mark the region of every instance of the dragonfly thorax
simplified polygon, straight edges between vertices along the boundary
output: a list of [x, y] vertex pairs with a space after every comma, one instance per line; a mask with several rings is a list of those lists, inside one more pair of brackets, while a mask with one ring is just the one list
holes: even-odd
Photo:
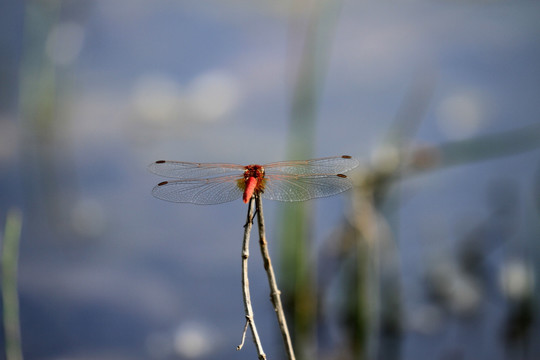
[[263, 167], [259, 165], [249, 165], [245, 167], [243, 183], [241, 187], [244, 191], [243, 196], [243, 200], [246, 204], [254, 194], [260, 194], [264, 192], [265, 184], [266, 180], [264, 177], [265, 172]]
[[258, 180], [260, 180], [265, 177], [264, 176], [264, 172], [265, 174], [264, 168], [260, 165], [249, 165], [245, 167], [244, 175], [244, 179], [247, 181], [250, 178], [254, 178]]

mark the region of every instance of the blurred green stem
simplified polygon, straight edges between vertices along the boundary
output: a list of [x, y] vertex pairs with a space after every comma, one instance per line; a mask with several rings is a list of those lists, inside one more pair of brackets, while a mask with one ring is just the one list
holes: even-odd
[[[61, 133], [66, 127], [59, 123], [62, 118], [59, 113], [58, 81], [57, 70], [54, 64], [47, 55], [46, 46], [48, 37], [59, 22], [63, 2], [56, 0], [48, 1], [26, 1], [24, 10], [23, 48], [20, 62], [19, 89], [19, 109], [22, 147], [21, 156], [26, 166], [24, 167], [25, 175], [22, 180], [26, 189], [26, 198], [29, 203], [29, 208], [36, 209], [42, 206], [47, 206], [43, 213], [55, 223], [61, 220], [56, 217], [61, 206], [56, 206], [59, 198], [58, 182], [55, 158], [56, 154], [65, 153], [61, 151]], [[64, 160], [62, 167], [66, 168], [66, 160]]]
[[438, 166], [453, 166], [503, 157], [518, 154], [536, 149], [540, 146], [540, 124], [535, 123], [519, 128], [497, 133], [479, 136], [468, 139], [445, 143], [436, 146], [436, 150], [440, 160]]
[[6, 349], [6, 360], [21, 360], [22, 358], [19, 311], [19, 302], [17, 288], [17, 274], [20, 236], [22, 224], [22, 218], [21, 213], [17, 210], [10, 210], [7, 216], [2, 251], [2, 289], [3, 311], [4, 326]]
[[[296, 75], [291, 108], [290, 128], [288, 146], [288, 157], [292, 159], [312, 158], [315, 142], [318, 99], [326, 72], [334, 30], [341, 7], [341, 0], [336, 1], [315, 1], [307, 27]], [[306, 358], [303, 354], [304, 349], [313, 347], [316, 311], [316, 292], [313, 285], [314, 269], [310, 269], [310, 247], [309, 235], [311, 213], [305, 204], [290, 204], [282, 212], [283, 226], [281, 237], [282, 261], [282, 272], [288, 276], [283, 278], [284, 297], [286, 310], [291, 316], [291, 331], [296, 347], [296, 352], [299, 359]]]

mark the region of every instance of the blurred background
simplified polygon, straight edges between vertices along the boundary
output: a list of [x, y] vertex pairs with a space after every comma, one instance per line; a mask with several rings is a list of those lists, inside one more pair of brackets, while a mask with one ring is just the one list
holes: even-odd
[[[292, 205], [265, 201], [267, 234], [298, 359], [535, 359], [540, 356], [538, 311], [540, 171], [540, 4], [535, 2], [469, 1], [370, 2], [309, 0], [261, 2], [234, 0], [171, 1], [167, 0], [25, 1], [3, 0], [0, 12], [0, 231], [2, 238], [3, 311], [2, 350], [8, 341], [12, 359], [18, 359], [16, 321], [20, 320], [22, 352], [26, 359], [256, 359], [249, 333], [243, 351], [236, 352], [244, 324], [241, 284], [241, 246], [246, 207], [241, 201], [214, 206], [166, 203], [151, 197], [151, 188], [163, 179], [148, 173], [146, 166], [157, 159], [245, 164], [350, 154], [363, 164], [350, 174], [356, 189], [339, 196]], [[260, 257], [254, 240], [249, 270], [256, 324], [269, 359], [285, 358]], [[13, 272], [19, 250], [18, 275]], [[15, 315], [18, 294], [20, 318]]]

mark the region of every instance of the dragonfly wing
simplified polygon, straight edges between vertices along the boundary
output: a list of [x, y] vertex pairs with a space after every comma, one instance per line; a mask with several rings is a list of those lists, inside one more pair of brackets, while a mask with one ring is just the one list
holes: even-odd
[[272, 175], [267, 177], [264, 190], [261, 197], [273, 200], [293, 202], [294, 201], [303, 201], [315, 198], [331, 196], [350, 189], [353, 185], [347, 177], [335, 175]]
[[296, 161], [291, 161], [277, 162], [264, 165], [265, 172], [268, 174], [298, 174], [302, 175], [329, 174], [340, 174], [348, 171], [358, 166], [359, 164], [358, 160], [346, 155], [341, 156], [329, 157], [316, 159]]
[[160, 199], [172, 202], [200, 204], [203, 205], [218, 204], [232, 201], [242, 197], [243, 191], [238, 185], [239, 176], [228, 176], [226, 177], [220, 177], [205, 179], [191, 179], [183, 180], [165, 181], [155, 186], [152, 191], [153, 196]]
[[194, 179], [203, 179], [216, 176], [238, 175], [243, 173], [245, 169], [245, 166], [234, 164], [210, 163], [199, 163], [185, 162], [160, 160], [153, 163], [148, 166], [149, 171], [158, 175], [171, 178]]

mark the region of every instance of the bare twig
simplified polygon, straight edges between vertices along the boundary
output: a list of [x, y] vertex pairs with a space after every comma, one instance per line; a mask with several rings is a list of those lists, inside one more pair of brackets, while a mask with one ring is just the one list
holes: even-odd
[[237, 350], [240, 350], [243, 346], [248, 326], [250, 327], [258, 354], [258, 360], [265, 360], [266, 358], [255, 324], [254, 319], [253, 311], [251, 303], [249, 286], [248, 273], [249, 243], [250, 234], [253, 223], [254, 211], [254, 199], [251, 197], [248, 207], [247, 220], [245, 226], [245, 228], [242, 251], [242, 283], [246, 323], [243, 331], [241, 344], [237, 346]]
[[271, 292], [270, 294], [272, 303], [277, 317], [280, 329], [286, 349], [288, 360], [294, 360], [295, 356], [284, 313], [280, 297], [280, 292], [277, 285], [274, 272], [271, 261], [265, 235], [262, 201], [259, 195], [255, 195], [259, 233], [259, 243], [264, 263], [264, 267], [266, 271]]

